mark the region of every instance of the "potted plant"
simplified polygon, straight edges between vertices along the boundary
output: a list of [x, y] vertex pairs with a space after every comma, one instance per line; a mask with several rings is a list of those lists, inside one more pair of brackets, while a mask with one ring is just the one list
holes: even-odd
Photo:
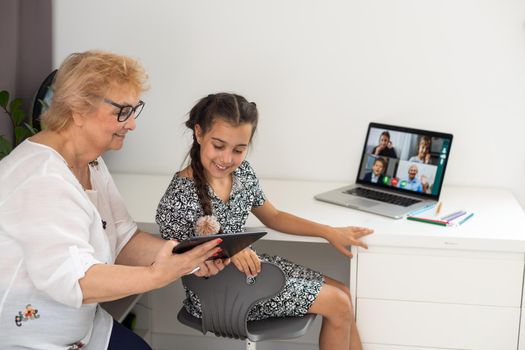
[[10, 120], [12, 133], [12, 142], [9, 142], [5, 135], [0, 135], [0, 159], [6, 156], [19, 144], [24, 140], [38, 132], [39, 131], [26, 121], [26, 114], [23, 108], [23, 100], [19, 98], [15, 98], [10, 101], [10, 95], [8, 91], [2, 90], [0, 93], [0, 107], [5, 113]]

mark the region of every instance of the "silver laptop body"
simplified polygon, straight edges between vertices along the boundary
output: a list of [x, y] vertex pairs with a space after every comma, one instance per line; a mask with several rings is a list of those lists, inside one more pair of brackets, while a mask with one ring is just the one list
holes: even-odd
[[381, 215], [397, 219], [402, 218], [408, 214], [433, 205], [438, 201], [440, 195], [453, 137], [451, 134], [376, 123], [370, 123], [369, 125], [355, 184], [339, 188], [316, 195], [315, 199], [326, 202]]

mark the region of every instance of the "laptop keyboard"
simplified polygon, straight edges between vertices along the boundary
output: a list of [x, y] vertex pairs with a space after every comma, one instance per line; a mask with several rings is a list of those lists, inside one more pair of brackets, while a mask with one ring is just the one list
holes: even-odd
[[358, 187], [345, 191], [346, 193], [366, 198], [380, 201], [393, 204], [402, 206], [407, 207], [413, 204], [420, 202], [420, 200], [405, 197], [373, 190], [365, 188]]

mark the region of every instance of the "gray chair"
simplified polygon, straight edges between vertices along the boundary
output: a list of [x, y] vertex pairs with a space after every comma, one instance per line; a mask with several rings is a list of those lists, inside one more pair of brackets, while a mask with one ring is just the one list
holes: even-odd
[[262, 261], [261, 273], [255, 278], [248, 278], [231, 264], [218, 274], [207, 279], [190, 275], [182, 278], [183, 283], [197, 294], [201, 302], [202, 308], [202, 319], [191, 316], [183, 306], [178, 314], [178, 320], [182, 323], [205, 334], [209, 331], [220, 337], [246, 340], [246, 349], [255, 350], [255, 342], [272, 339], [288, 339], [300, 337], [305, 334], [315, 319], [316, 314], [308, 314], [303, 317], [270, 318], [258, 321], [247, 321], [248, 314], [251, 308], [257, 301], [270, 298], [278, 293], [283, 289], [285, 282], [284, 273], [277, 265]]

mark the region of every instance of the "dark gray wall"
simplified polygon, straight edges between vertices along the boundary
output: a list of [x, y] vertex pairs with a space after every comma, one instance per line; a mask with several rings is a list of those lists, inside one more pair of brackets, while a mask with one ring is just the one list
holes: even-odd
[[[0, 0], [0, 31], [2, 38], [0, 42], [0, 90], [8, 90], [12, 96], [21, 97], [24, 101], [25, 110], [30, 114], [34, 95], [42, 82], [52, 69], [52, 7], [51, 0]], [[11, 137], [11, 131], [10, 124], [4, 112], [0, 110], [0, 134]]]

